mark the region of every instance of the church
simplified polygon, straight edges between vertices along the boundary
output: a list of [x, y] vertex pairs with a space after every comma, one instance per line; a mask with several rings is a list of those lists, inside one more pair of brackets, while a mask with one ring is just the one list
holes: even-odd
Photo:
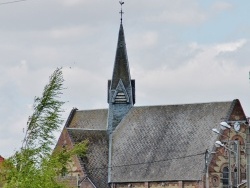
[[171, 105], [143, 106], [135, 106], [136, 100], [136, 87], [135, 80], [131, 79], [123, 25], [121, 18], [112, 78], [108, 80], [107, 95], [108, 109], [83, 110], [73, 109], [69, 115], [56, 147], [64, 146], [69, 149], [83, 140], [89, 140], [87, 155], [83, 157], [75, 156], [67, 168], [69, 173], [62, 177], [71, 181], [71, 187], [86, 188], [123, 188], [127, 187], [142, 188], [199, 188], [244, 187], [247, 179], [246, 168], [246, 134], [248, 127], [248, 120], [238, 99], [229, 101]]

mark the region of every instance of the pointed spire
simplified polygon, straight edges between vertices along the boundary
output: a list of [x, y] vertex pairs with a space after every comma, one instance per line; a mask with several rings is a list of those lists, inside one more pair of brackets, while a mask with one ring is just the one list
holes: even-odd
[[124, 32], [122, 23], [121, 22], [119, 33], [117, 46], [115, 60], [114, 66], [112, 79], [111, 86], [111, 90], [117, 89], [116, 88], [121, 78], [125, 88], [129, 87], [131, 83], [130, 75], [129, 64], [127, 55], [127, 51], [126, 46]]
[[[119, 32], [117, 45], [114, 65], [112, 79], [108, 81], [108, 100], [109, 106], [108, 121], [108, 125], [107, 129], [110, 135], [113, 132], [123, 118], [129, 111], [135, 103], [135, 80], [131, 80], [130, 75], [129, 65], [126, 46], [123, 26], [122, 21], [122, 9], [121, 12], [121, 20]], [[121, 0], [120, 2], [121, 6], [123, 3]]]

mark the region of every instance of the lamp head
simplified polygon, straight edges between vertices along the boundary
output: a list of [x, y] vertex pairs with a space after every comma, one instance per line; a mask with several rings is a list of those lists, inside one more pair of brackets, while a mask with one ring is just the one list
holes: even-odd
[[227, 122], [222, 122], [220, 123], [221, 127], [222, 130], [229, 129], [231, 128], [230, 124], [229, 126]]
[[220, 146], [224, 147], [225, 146], [222, 142], [221, 144], [221, 141], [216, 141], [215, 144], [216, 147], [222, 147]]
[[220, 132], [215, 128], [214, 128], [211, 130], [217, 134], [220, 134]]

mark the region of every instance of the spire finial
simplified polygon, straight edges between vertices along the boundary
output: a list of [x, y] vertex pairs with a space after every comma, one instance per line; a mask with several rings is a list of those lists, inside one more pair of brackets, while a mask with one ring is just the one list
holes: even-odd
[[120, 18], [122, 24], [122, 16], [124, 13], [122, 9], [122, 6], [124, 3], [122, 0], [120, 1], [119, 2], [121, 6], [121, 11], [119, 12], [121, 15], [121, 20]]

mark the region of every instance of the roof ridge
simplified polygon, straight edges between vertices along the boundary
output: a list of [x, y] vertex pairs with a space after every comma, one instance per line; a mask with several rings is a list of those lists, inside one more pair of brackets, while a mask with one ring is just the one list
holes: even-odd
[[65, 128], [68, 130], [76, 130], [89, 131], [106, 131], [106, 129], [91, 129], [77, 128]]
[[235, 106], [237, 102], [237, 99], [233, 100], [229, 109], [226, 115], [225, 121], [228, 121], [230, 117], [230, 116], [232, 113]]
[[81, 110], [77, 110], [77, 112], [88, 111], [99, 111], [103, 110], [104, 111], [108, 110], [108, 108], [101, 108], [99, 109], [91, 109]]
[[70, 113], [68, 118], [65, 124], [65, 127], [69, 127], [70, 124], [73, 118], [75, 113], [78, 109], [77, 108], [73, 108]]
[[213, 102], [203, 102], [191, 103], [187, 103], [173, 104], [169, 104], [161, 105], [163, 104], [156, 105], [140, 106], [133, 106], [133, 108], [137, 108], [150, 107], [159, 107], [172, 106], [176, 106], [191, 105], [205, 104], [209, 104], [222, 103], [232, 103], [232, 101], [215, 101]]

